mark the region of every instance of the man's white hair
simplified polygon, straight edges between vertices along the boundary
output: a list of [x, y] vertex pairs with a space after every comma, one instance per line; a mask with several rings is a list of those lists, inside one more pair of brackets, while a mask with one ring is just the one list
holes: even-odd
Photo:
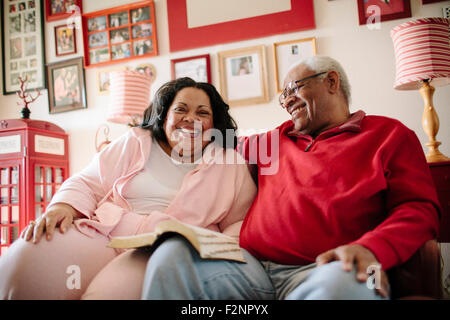
[[332, 70], [338, 73], [340, 81], [340, 86], [345, 98], [350, 106], [351, 96], [351, 87], [346, 74], [339, 62], [332, 58], [327, 56], [321, 56], [317, 55], [315, 56], [309, 57], [301, 60], [291, 65], [288, 72], [294, 68], [300, 65], [304, 65], [308, 67], [312, 71], [316, 73], [327, 72]]

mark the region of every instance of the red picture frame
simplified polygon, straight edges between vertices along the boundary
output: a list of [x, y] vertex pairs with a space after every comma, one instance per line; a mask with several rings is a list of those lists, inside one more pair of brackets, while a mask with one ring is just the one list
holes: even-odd
[[[76, 40], [76, 31], [75, 26], [70, 27], [66, 25], [60, 25], [54, 27], [55, 40], [55, 44], [56, 56], [63, 56], [77, 53]], [[59, 30], [62, 30], [66, 36], [60, 34]], [[69, 43], [66, 42], [69, 41]]]
[[170, 44], [170, 51], [172, 52], [238, 41], [303, 30], [315, 29], [314, 11], [313, 0], [291, 0], [291, 10], [277, 13], [269, 14], [227, 22], [213, 24], [206, 26], [192, 28], [188, 28], [187, 15], [186, 0], [167, 0], [167, 4]]
[[194, 56], [176, 59], [171, 59], [171, 70], [172, 80], [175, 80], [176, 78], [183, 77], [187, 76], [198, 82], [204, 82], [211, 83], [210, 57], [211, 56], [208, 54]]
[[[75, 13], [76, 14], [82, 14], [82, 0], [44, 0], [45, 2], [46, 21], [51, 22], [49, 21], [54, 21], [68, 18]], [[72, 4], [78, 6], [79, 10], [71, 11], [67, 11]], [[58, 7], [55, 7], [55, 4], [58, 4]]]
[[84, 67], [88, 68], [108, 65], [140, 58], [158, 55], [158, 49], [156, 24], [154, 2], [149, 0], [134, 3], [84, 14], [82, 16], [83, 39], [84, 49]]
[[375, 17], [373, 12], [367, 12], [368, 7], [372, 5], [378, 6], [380, 10], [380, 22], [411, 17], [411, 7], [410, 0], [391, 0], [391, 4], [387, 4], [382, 0], [358, 0], [358, 5], [359, 25], [363, 25], [367, 23], [370, 17]]

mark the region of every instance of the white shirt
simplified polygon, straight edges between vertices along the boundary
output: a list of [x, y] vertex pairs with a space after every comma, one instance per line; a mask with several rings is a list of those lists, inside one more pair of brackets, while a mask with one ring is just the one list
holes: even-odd
[[149, 158], [145, 166], [144, 170], [140, 172], [135, 176], [124, 186], [123, 193], [124, 198], [130, 203], [134, 212], [140, 214], [149, 214], [151, 211], [156, 210], [164, 212], [176, 195], [181, 186], [185, 174], [194, 169], [198, 165], [195, 163], [183, 163], [177, 162], [167, 155], [156, 140], [153, 140]]

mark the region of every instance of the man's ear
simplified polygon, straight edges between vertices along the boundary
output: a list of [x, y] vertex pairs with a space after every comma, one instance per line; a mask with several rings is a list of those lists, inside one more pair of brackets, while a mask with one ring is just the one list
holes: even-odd
[[336, 93], [339, 91], [340, 87], [340, 83], [339, 74], [335, 71], [331, 70], [330, 72], [329, 70], [327, 77], [328, 85], [328, 89], [330, 93]]

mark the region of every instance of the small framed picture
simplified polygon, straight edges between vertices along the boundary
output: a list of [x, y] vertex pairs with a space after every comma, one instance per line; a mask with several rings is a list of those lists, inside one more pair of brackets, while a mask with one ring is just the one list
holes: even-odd
[[218, 52], [219, 64], [221, 94], [230, 106], [246, 105], [261, 103], [269, 101], [268, 84], [265, 49], [264, 45]]
[[443, 12], [443, 17], [449, 19], [450, 19], [450, 6], [447, 6], [442, 8]]
[[54, 21], [68, 18], [74, 14], [78, 15], [82, 13], [82, 0], [44, 0], [46, 7], [46, 21]]
[[202, 55], [171, 60], [172, 80], [183, 77], [189, 77], [198, 82], [204, 82], [211, 83], [210, 58], [209, 54], [204, 54], [206, 55]]
[[146, 63], [148, 64], [142, 64], [138, 65], [135, 69], [136, 71], [141, 72], [146, 74], [150, 77], [152, 84], [156, 77], [156, 69], [154, 65], [150, 64]]
[[74, 54], [77, 52], [76, 43], [76, 35], [75, 28], [72, 26], [70, 27], [66, 25], [62, 25], [58, 26], [55, 26], [54, 31], [55, 29], [55, 38], [56, 56], [61, 56], [65, 55]]
[[82, 57], [55, 63], [47, 66], [47, 76], [49, 80], [49, 87], [48, 91], [49, 103], [49, 110], [50, 114], [69, 111], [86, 108], [85, 79], [84, 75], [83, 62]]
[[296, 62], [302, 59], [316, 55], [316, 42], [315, 38], [304, 38], [306, 39], [301, 39], [279, 42], [273, 44], [273, 48], [275, 63], [274, 62], [277, 88], [277, 92], [281, 92], [284, 88], [283, 83], [285, 77], [290, 66]]
[[98, 94], [103, 95], [109, 94], [110, 80], [110, 73], [114, 71], [126, 70], [126, 66], [122, 66], [124, 67], [110, 68], [103, 70], [99, 70], [97, 73], [97, 84]]
[[370, 23], [379, 19], [380, 22], [411, 17], [411, 7], [410, 0], [392, 0], [388, 1], [382, 0], [358, 0], [358, 4], [359, 24], [362, 25]]

